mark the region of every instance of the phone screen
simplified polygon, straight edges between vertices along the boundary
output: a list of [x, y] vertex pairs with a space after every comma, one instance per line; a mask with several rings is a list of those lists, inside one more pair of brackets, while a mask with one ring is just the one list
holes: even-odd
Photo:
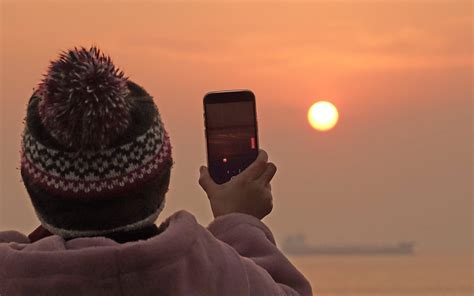
[[204, 102], [208, 158], [208, 163], [210, 174], [216, 183], [221, 184], [227, 182], [233, 176], [237, 175], [252, 163], [256, 159], [258, 152], [258, 145], [256, 115], [255, 98], [252, 92], [246, 91], [240, 91], [238, 92], [233, 92], [213, 93], [206, 95]]

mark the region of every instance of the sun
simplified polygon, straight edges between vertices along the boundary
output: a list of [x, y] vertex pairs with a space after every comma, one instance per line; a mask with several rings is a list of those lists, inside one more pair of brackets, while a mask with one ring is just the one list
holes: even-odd
[[308, 113], [308, 120], [311, 126], [315, 129], [321, 131], [327, 131], [333, 128], [337, 123], [339, 118], [339, 114], [337, 108], [331, 103], [327, 101], [320, 101], [315, 103], [309, 108]]

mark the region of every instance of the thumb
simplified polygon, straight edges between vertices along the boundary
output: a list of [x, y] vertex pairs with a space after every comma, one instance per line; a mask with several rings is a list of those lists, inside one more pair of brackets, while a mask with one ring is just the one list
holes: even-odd
[[199, 181], [198, 181], [200, 185], [204, 190], [204, 191], [209, 192], [213, 190], [217, 185], [214, 181], [210, 175], [207, 167], [203, 166], [201, 166], [200, 169], [200, 174]]

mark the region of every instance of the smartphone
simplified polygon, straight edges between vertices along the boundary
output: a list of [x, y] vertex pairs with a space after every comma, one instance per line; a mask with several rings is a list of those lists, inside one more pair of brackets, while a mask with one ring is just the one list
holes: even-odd
[[249, 166], [257, 157], [259, 149], [257, 130], [256, 108], [255, 95], [249, 90], [234, 90], [230, 91], [220, 91], [210, 92], [206, 94], [203, 101], [204, 107], [205, 135], [206, 135], [208, 167], [211, 176], [216, 183], [221, 184], [226, 182]]

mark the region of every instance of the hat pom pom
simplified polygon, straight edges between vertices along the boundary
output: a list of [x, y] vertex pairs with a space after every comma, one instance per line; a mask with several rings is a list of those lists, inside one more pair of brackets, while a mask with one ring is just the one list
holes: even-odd
[[99, 150], [107, 147], [124, 132], [129, 125], [131, 104], [127, 98], [129, 91], [127, 84], [127, 79], [122, 71], [115, 67], [110, 58], [94, 46], [89, 49], [81, 48], [62, 52], [57, 60], [51, 62], [49, 69], [39, 87], [41, 98], [39, 105], [39, 113], [43, 124], [54, 138], [62, 145], [75, 151]]

